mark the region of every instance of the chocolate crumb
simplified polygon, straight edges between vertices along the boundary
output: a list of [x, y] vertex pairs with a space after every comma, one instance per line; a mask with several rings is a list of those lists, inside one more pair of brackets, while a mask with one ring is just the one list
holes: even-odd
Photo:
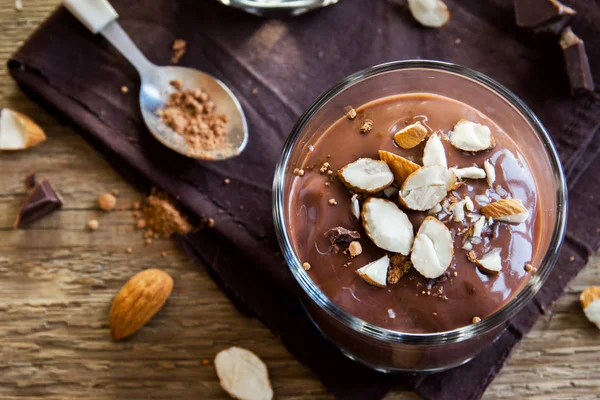
[[461, 43], [461, 39], [460, 38], [456, 38], [455, 40], [455, 44], [458, 45], [462, 44]]
[[31, 174], [27, 175], [24, 181], [25, 186], [27, 189], [31, 189], [36, 186], [36, 174], [34, 173], [29, 173]]
[[367, 119], [361, 124], [360, 131], [361, 133], [365, 134], [371, 131], [373, 127], [374, 122], [372, 120], [368, 119]]
[[116, 199], [113, 194], [109, 193], [105, 193], [105, 194], [100, 195], [97, 200], [98, 205], [101, 209], [105, 211], [109, 211], [113, 210], [116, 206]]
[[131, 254], [132, 252], [132, 248], [127, 248], [126, 251], [126, 253]]
[[139, 210], [141, 207], [141, 202], [139, 201], [134, 201], [132, 204], [132, 210]]
[[121, 93], [125, 94], [129, 92], [129, 90], [127, 86], [121, 86], [122, 87], [120, 89]]
[[150, 245], [152, 242], [153, 241], [152, 238], [146, 238], [145, 240], [145, 244], [148, 245]]
[[537, 272], [537, 268], [533, 267], [533, 265], [531, 264], [526, 264], [525, 267], [525, 271], [532, 274], [532, 275], [536, 273]]
[[202, 365], [205, 366], [209, 365], [210, 364], [210, 360], [206, 359], [203, 359], [202, 361]]
[[477, 317], [473, 317], [472, 319], [472, 323], [474, 324], [480, 322], [481, 320], [481, 318]]
[[93, 219], [93, 220], [88, 221], [87, 226], [89, 230], [93, 231], [97, 230], [99, 226], [99, 222], [97, 220]]
[[161, 257], [166, 257], [167, 253], [163, 251], [162, 253], [161, 251]]
[[215, 226], [215, 222], [214, 218], [208, 218], [208, 222], [207, 225], [209, 228], [213, 228]]
[[346, 117], [348, 120], [352, 120], [356, 118], [357, 114], [356, 110], [353, 108], [352, 108], [347, 112]]
[[324, 162], [321, 167], [320, 169], [320, 173], [325, 174], [330, 168], [330, 164], [328, 162]]
[[255, 88], [252, 90], [252, 94], [255, 95], [258, 93], [258, 88]]
[[332, 176], [334, 172], [332, 170], [328, 170], [330, 171], [327, 171], [327, 175]]
[[307, 262], [304, 262], [302, 265], [305, 271], [309, 271], [311, 268], [311, 264]]
[[467, 253], [467, 258], [470, 262], [475, 263], [477, 260], [477, 256], [474, 250], [472, 250]]
[[574, 256], [570, 256], [569, 259], [570, 262], [572, 262], [576, 259], [575, 258]]
[[391, 284], [395, 284], [409, 271], [412, 266], [412, 263], [408, 257], [398, 253], [389, 256], [390, 260], [390, 265], [388, 269], [387, 281]]
[[359, 241], [353, 241], [349, 243], [348, 252], [351, 258], [355, 257], [361, 254], [362, 252], [362, 247]]
[[113, 196], [118, 196], [119, 194], [119, 190], [115, 189], [111, 191], [111, 194], [115, 195]]
[[433, 316], [437, 316], [438, 315], [437, 312], [432, 312], [432, 313]]
[[136, 226], [138, 229], [142, 229], [146, 227], [146, 220], [142, 218], [141, 218], [136, 222]]
[[231, 180], [229, 178], [225, 178], [227, 179], [224, 179], [224, 183], [227, 185], [230, 184]]
[[293, 171], [293, 175], [299, 176], [300, 177], [304, 176], [305, 172], [304, 170], [299, 168], [295, 168]]
[[328, 203], [331, 205], [335, 205], [333, 206], [337, 205], [337, 201], [333, 198], [331, 198], [332, 199], [329, 199]]
[[453, 274], [454, 277], [457, 277], [458, 276], [458, 272], [456, 271], [454, 271]]

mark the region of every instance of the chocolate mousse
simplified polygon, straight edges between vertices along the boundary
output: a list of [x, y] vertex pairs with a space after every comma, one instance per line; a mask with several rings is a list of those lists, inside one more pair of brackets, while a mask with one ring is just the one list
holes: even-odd
[[301, 263], [308, 264], [307, 273], [328, 298], [350, 314], [375, 325], [399, 332], [428, 333], [447, 331], [480, 322], [502, 307], [519, 292], [537, 269], [532, 264], [540, 238], [538, 195], [533, 175], [511, 136], [520, 133], [497, 125], [480, 111], [452, 99], [431, 94], [421, 93], [388, 97], [339, 112], [341, 117], [312, 143], [299, 163], [290, 167], [294, 175], [288, 210], [292, 243]]

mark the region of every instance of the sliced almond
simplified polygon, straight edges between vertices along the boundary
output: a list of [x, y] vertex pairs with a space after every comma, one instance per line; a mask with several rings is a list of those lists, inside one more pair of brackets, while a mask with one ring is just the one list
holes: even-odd
[[446, 24], [450, 19], [450, 13], [447, 6], [440, 0], [409, 0], [408, 2], [409, 8], [414, 18], [422, 25], [427, 27], [438, 28]]
[[453, 241], [450, 232], [446, 226], [436, 218], [429, 216], [423, 222], [420, 227], [414, 240], [411, 256], [411, 260], [415, 269], [426, 278], [433, 279], [442, 275], [450, 265], [453, 255]]
[[589, 321], [593, 323], [600, 329], [600, 286], [592, 286], [587, 288], [582, 292], [580, 296], [580, 300], [584, 313]]
[[433, 166], [422, 167], [407, 177], [401, 188], [399, 198], [402, 205], [407, 208], [414, 210], [424, 211], [430, 209], [443, 200], [447, 193], [454, 185], [457, 179], [453, 172], [442, 166], [432, 165]]
[[480, 270], [484, 273], [489, 274], [495, 274], [499, 272], [502, 267], [501, 262], [500, 249], [494, 249], [476, 261], [476, 264]]
[[215, 358], [214, 363], [217, 374], [219, 378], [221, 387], [232, 397], [236, 399], [255, 400], [271, 400], [273, 397], [273, 392], [269, 378], [267, 367], [258, 356], [248, 350], [237, 347], [231, 347], [218, 353]]
[[401, 186], [402, 184], [408, 176], [420, 168], [419, 165], [401, 156], [386, 151], [380, 150], [379, 152], [379, 156], [382, 161], [386, 162], [388, 166], [393, 173], [396, 185]]
[[42, 129], [33, 121], [24, 115], [8, 108], [5, 108], [0, 111], [0, 150], [5, 150], [10, 151], [27, 149], [36, 146], [46, 140], [46, 136]]
[[369, 158], [361, 158], [347, 165], [338, 171], [338, 175], [343, 184], [350, 189], [361, 193], [372, 194], [380, 191], [393, 184], [394, 176], [386, 162], [376, 160]]
[[482, 230], [486, 220], [484, 216], [481, 216], [473, 225], [472, 233], [472, 237], [481, 237]]
[[493, 183], [494, 183], [496, 178], [496, 174], [494, 166], [493, 166], [488, 159], [484, 163], [484, 168], [486, 175], [487, 182], [489, 187], [492, 187]]
[[401, 210], [392, 202], [388, 200], [379, 198], [369, 198], [363, 204], [361, 217], [365, 231], [369, 237], [377, 247], [392, 252], [408, 255], [412, 246], [414, 238], [413, 226], [405, 213]]
[[467, 167], [463, 168], [450, 168], [460, 180], [467, 179], [483, 179], [487, 176], [485, 170], [477, 167]]
[[471, 211], [475, 210], [474, 209], [474, 204], [470, 197], [469, 196], [465, 196], [464, 201], [465, 199], [465, 206], [466, 210]]
[[450, 135], [450, 143], [456, 148], [460, 150], [474, 152], [482, 151], [490, 149], [494, 147], [496, 143], [489, 127], [462, 119], [454, 127]]
[[486, 217], [499, 221], [511, 223], [521, 223], [528, 219], [529, 212], [523, 205], [521, 200], [517, 199], [503, 199], [501, 200], [495, 201], [481, 208], [481, 213]]
[[434, 214], [438, 213], [442, 211], [442, 207], [440, 203], [438, 203], [432, 208], [428, 210], [429, 215], [430, 214]]
[[435, 165], [439, 165], [447, 168], [447, 159], [444, 147], [442, 142], [438, 134], [434, 133], [430, 137], [427, 141], [424, 149], [423, 158], [423, 166]]
[[465, 215], [464, 209], [465, 207], [466, 202], [463, 198], [463, 200], [458, 201], [451, 205], [449, 208], [453, 215], [453, 221], [458, 222], [460, 222], [464, 221]]
[[389, 187], [383, 190], [383, 193], [387, 199], [393, 199], [397, 198], [397, 197], [399, 190], [397, 187], [393, 186], [389, 186]]
[[358, 220], [360, 220], [360, 205], [357, 194], [354, 194], [351, 199], [351, 212], [354, 217]]
[[394, 136], [394, 140], [399, 147], [406, 149], [410, 149], [415, 147], [423, 141], [427, 135], [428, 132], [426, 127], [420, 122], [417, 122], [407, 126], [401, 130], [397, 132]]
[[390, 261], [387, 255], [377, 260], [370, 263], [356, 270], [356, 273], [364, 280], [369, 284], [378, 287], [385, 288], [386, 286], [388, 269], [390, 264]]

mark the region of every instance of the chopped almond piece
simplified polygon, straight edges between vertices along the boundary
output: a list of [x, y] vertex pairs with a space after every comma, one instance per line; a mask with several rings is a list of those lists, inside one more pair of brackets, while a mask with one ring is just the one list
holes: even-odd
[[424, 149], [423, 158], [423, 166], [435, 165], [439, 165], [447, 168], [447, 159], [444, 147], [440, 138], [438, 134], [434, 133], [430, 137], [427, 141]]
[[450, 135], [450, 141], [453, 146], [460, 150], [473, 152], [477, 152], [487, 150], [493, 148], [496, 144], [493, 136], [489, 128], [490, 127], [462, 119], [454, 127]]
[[521, 200], [517, 199], [504, 199], [495, 201], [481, 208], [481, 212], [485, 217], [492, 218], [499, 221], [511, 223], [521, 223], [528, 219], [529, 212], [523, 205]]
[[356, 161], [347, 165], [338, 171], [338, 176], [344, 185], [350, 189], [361, 193], [372, 194], [380, 191], [393, 184], [394, 176], [386, 162], [376, 160], [369, 158], [361, 158]]
[[411, 260], [414, 267], [420, 274], [427, 278], [432, 279], [437, 278], [443, 274], [450, 265], [454, 254], [452, 237], [448, 228], [436, 218], [429, 216], [423, 222], [420, 227], [414, 240], [411, 256]]
[[481, 271], [487, 274], [496, 274], [500, 271], [502, 267], [501, 262], [500, 249], [494, 249], [476, 261], [476, 264]]
[[454, 173], [442, 166], [433, 165], [433, 166], [422, 167], [407, 177], [402, 186], [400, 192], [400, 203], [405, 207], [413, 210], [424, 211], [429, 210], [439, 203], [446, 197], [447, 193], [454, 185], [457, 179]]
[[450, 19], [450, 12], [444, 2], [440, 0], [408, 0], [409, 9], [417, 22], [426, 27], [435, 28], [439, 28], [445, 25]]
[[426, 127], [420, 122], [415, 123], [407, 126], [398, 132], [394, 136], [394, 140], [397, 145], [402, 148], [406, 149], [410, 149], [415, 147], [423, 141], [427, 135], [428, 132]]
[[477, 167], [466, 167], [464, 168], [449, 168], [454, 172], [458, 179], [482, 179], [486, 178], [486, 174], [485, 170]]
[[359, 269], [355, 271], [359, 276], [369, 284], [378, 287], [385, 288], [386, 286], [388, 268], [390, 263], [388, 256], [384, 256], [379, 259], [370, 263]]
[[379, 152], [379, 156], [382, 161], [386, 162], [394, 176], [395, 184], [399, 186], [403, 183], [408, 176], [420, 168], [419, 165], [401, 156], [386, 151], [380, 150]]
[[362, 219], [364, 228], [366, 233], [376, 246], [387, 251], [408, 255], [413, 244], [414, 236], [413, 228], [412, 224], [405, 213], [401, 210], [391, 201], [379, 198], [369, 198], [363, 203], [362, 212]]

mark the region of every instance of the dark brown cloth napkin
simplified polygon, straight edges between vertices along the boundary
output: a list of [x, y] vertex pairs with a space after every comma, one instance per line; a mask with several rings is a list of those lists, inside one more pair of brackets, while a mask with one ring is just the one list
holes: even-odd
[[[600, 194], [599, 125], [600, 105], [598, 92], [571, 98], [557, 40], [532, 41], [516, 27], [510, 0], [447, 0], [453, 19], [443, 29], [424, 29], [414, 22], [406, 8], [393, 1], [344, 0], [334, 6], [294, 19], [264, 20], [209, 1], [179, 0], [112, 0], [121, 17], [119, 22], [153, 63], [168, 64], [173, 40], [180, 37], [188, 42], [188, 50], [180, 64], [199, 68], [222, 79], [239, 96], [249, 121], [250, 144], [241, 157], [225, 162], [203, 162], [187, 159], [161, 146], [145, 129], [137, 104], [139, 80], [135, 70], [99, 36], [93, 36], [63, 8], [58, 9], [9, 61], [9, 70], [24, 90], [77, 129], [120, 173], [146, 191], [153, 185], [176, 197], [191, 215], [216, 218], [216, 228], [177, 238], [187, 255], [205, 266], [233, 301], [248, 315], [260, 318], [301, 362], [309, 366], [333, 394], [342, 399], [379, 399], [394, 385], [405, 385], [429, 399], [479, 399], [514, 348], [542, 313], [546, 312], [572, 277], [581, 269], [600, 242], [598, 198]], [[369, 370], [345, 358], [315, 331], [297, 300], [297, 287], [278, 249], [271, 216], [271, 186], [276, 160], [296, 118], [321, 92], [350, 73], [378, 63], [409, 58], [435, 59], [453, 62], [478, 70], [505, 84], [533, 108], [554, 138], [568, 177], [570, 201], [569, 230], [557, 266], [536, 299], [515, 318], [502, 336], [469, 364], [443, 373], [383, 375]], [[565, 1], [579, 11], [574, 21], [573, 30], [585, 40], [595, 79], [600, 84], [600, 3], [583, 1]], [[119, 92], [122, 85], [129, 86], [129, 94]]]

